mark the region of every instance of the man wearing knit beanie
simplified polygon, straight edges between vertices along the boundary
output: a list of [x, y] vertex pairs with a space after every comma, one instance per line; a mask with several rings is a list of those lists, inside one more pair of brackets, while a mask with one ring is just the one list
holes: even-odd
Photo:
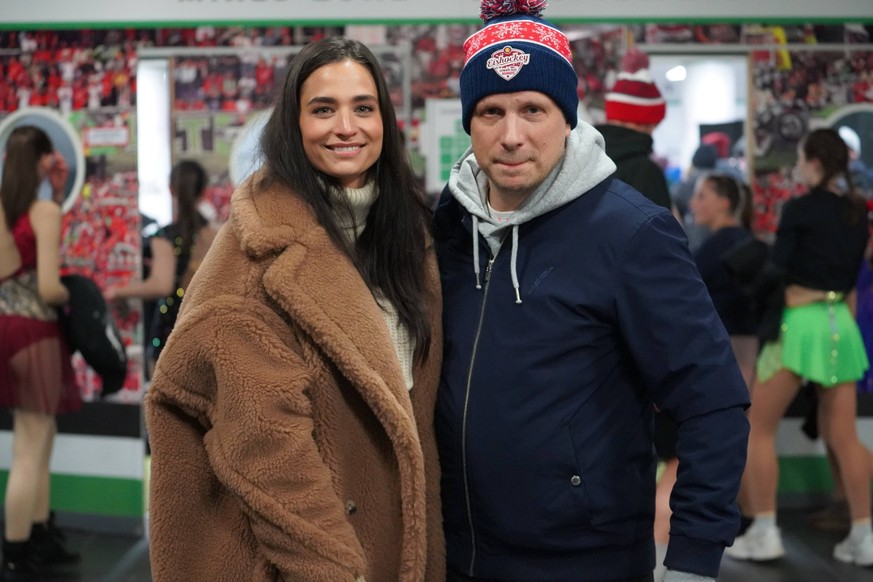
[[669, 209], [673, 206], [667, 182], [661, 167], [651, 159], [653, 148], [652, 132], [666, 115], [666, 103], [650, 73], [648, 56], [637, 49], [630, 49], [622, 59], [621, 69], [613, 86], [605, 98], [605, 110], [606, 124], [596, 126], [606, 140], [606, 152], [618, 167], [616, 177], [626, 182], [641, 192], [654, 202]]
[[577, 92], [569, 40], [557, 27], [542, 18], [543, 0], [491, 0], [481, 3], [484, 26], [465, 42], [466, 61], [460, 77], [463, 124], [473, 144], [454, 166], [435, 217], [435, 236], [443, 289], [444, 361], [435, 417], [442, 474], [443, 512], [449, 582], [488, 581], [652, 581], [655, 558], [653, 532], [655, 462], [651, 424], [655, 406], [677, 421], [682, 459], [664, 581], [714, 580], [724, 551], [740, 525], [735, 501], [746, 453], [748, 395], [728, 339], [697, 272], [678, 221], [668, 212], [613, 176], [616, 166], [605, 153], [602, 135], [576, 116]]

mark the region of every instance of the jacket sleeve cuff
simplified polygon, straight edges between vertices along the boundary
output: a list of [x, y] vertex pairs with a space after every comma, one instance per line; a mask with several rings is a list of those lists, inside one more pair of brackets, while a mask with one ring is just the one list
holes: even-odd
[[720, 564], [724, 550], [724, 546], [717, 543], [680, 536], [671, 536], [664, 564], [670, 570], [685, 572], [707, 577], [716, 578], [718, 574]]

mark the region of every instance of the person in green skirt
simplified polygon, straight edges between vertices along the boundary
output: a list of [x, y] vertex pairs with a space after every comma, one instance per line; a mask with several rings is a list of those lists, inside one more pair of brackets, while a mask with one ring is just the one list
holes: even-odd
[[837, 560], [862, 566], [873, 566], [873, 532], [871, 528], [870, 459], [856, 432], [856, 383], [870, 366], [862, 338], [846, 299], [852, 294], [868, 240], [868, 219], [863, 199], [854, 192], [848, 168], [849, 151], [835, 130], [818, 128], [807, 135], [799, 145], [795, 177], [809, 187], [809, 192], [785, 203], [770, 258], [770, 272], [775, 272], [784, 288], [784, 305], [777, 337], [764, 343], [757, 361], [757, 377], [752, 392], [748, 456], [741, 491], [755, 520], [725, 553], [735, 559], [763, 561], [779, 558], [785, 554], [776, 520], [778, 469], [775, 440], [780, 421], [805, 379], [818, 385], [820, 434], [836, 456], [853, 520], [849, 537], [836, 545], [833, 554]]

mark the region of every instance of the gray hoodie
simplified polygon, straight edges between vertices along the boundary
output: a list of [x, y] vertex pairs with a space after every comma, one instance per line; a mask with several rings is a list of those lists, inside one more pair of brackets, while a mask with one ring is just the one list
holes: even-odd
[[487, 199], [488, 179], [469, 148], [452, 168], [448, 183], [449, 190], [461, 205], [473, 216], [473, 246], [474, 268], [478, 288], [480, 269], [479, 265], [478, 238], [479, 234], [483, 235], [491, 250], [492, 256], [496, 256], [509, 229], [512, 233], [511, 273], [516, 294], [516, 302], [521, 303], [516, 266], [518, 242], [518, 226], [561, 206], [581, 196], [614, 173], [617, 167], [606, 154], [604, 139], [594, 127], [580, 120], [566, 140], [564, 157], [544, 181], [512, 214], [508, 221], [497, 221], [489, 212]]

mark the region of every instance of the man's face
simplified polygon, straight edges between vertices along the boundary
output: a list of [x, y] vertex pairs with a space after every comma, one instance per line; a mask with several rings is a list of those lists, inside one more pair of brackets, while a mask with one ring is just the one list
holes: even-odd
[[470, 126], [473, 152], [479, 164], [489, 179], [489, 202], [496, 211], [514, 211], [538, 187], [561, 160], [565, 150], [565, 140], [571, 130], [562, 112], [552, 99], [543, 93], [532, 91], [518, 92], [486, 96], [478, 102], [473, 112]]

